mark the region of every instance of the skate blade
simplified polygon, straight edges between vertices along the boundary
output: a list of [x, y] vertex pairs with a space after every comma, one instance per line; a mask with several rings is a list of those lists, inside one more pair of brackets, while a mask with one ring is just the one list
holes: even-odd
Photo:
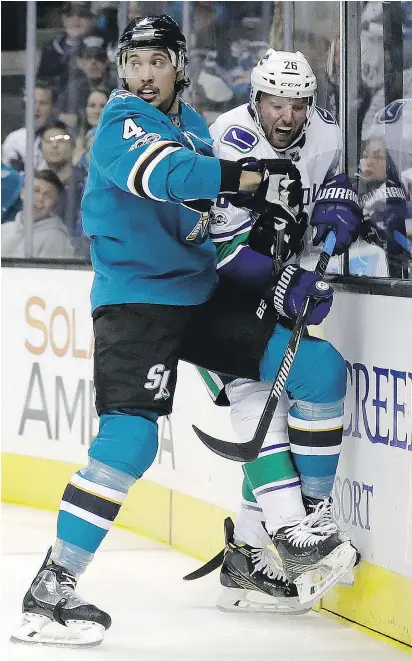
[[[353, 569], [351, 569], [340, 579], [337, 585], [344, 587], [353, 587], [355, 582], [355, 578]], [[274, 565], [279, 571], [284, 572], [283, 564], [281, 559], [277, 551], [273, 545], [269, 547], [269, 548], [273, 555], [274, 559]]]
[[[356, 550], [351, 546], [350, 542], [346, 542], [335, 549], [316, 567], [300, 575], [294, 582], [298, 590], [300, 603], [313, 605], [317, 602], [328, 592], [343, 579], [348, 572], [353, 569], [356, 561]], [[325, 574], [324, 569], [330, 570]]]
[[100, 644], [103, 640], [105, 629], [102, 625], [94, 622], [75, 620], [68, 621], [66, 627], [45, 616], [37, 614], [25, 613], [21, 624], [13, 633], [10, 638], [10, 642], [17, 644], [36, 645], [73, 648], [83, 648], [94, 647]]
[[338, 586], [345, 587], [353, 587], [355, 582], [355, 578], [353, 569], [351, 569], [339, 580], [338, 585]]
[[223, 587], [219, 598], [216, 605], [218, 610], [225, 612], [264, 614], [289, 615], [299, 615], [304, 614], [311, 610], [311, 606], [307, 606], [300, 603], [298, 597], [290, 597], [276, 600], [276, 598], [257, 591], [249, 590], [238, 588], [229, 588]]

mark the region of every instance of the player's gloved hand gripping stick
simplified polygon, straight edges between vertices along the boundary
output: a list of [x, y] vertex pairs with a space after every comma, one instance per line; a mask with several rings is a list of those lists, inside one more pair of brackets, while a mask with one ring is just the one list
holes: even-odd
[[[301, 340], [306, 328], [308, 320], [316, 301], [313, 297], [306, 297], [298, 316], [289, 342], [286, 349], [278, 371], [254, 435], [252, 439], [245, 443], [234, 443], [217, 439], [203, 432], [193, 424], [192, 426], [195, 432], [202, 442], [211, 450], [222, 457], [243, 463], [252, 461], [257, 458], [265, 438], [287, 379]], [[315, 271], [319, 275], [324, 276], [337, 239], [333, 232], [329, 232], [324, 244], [323, 250], [320, 255]]]

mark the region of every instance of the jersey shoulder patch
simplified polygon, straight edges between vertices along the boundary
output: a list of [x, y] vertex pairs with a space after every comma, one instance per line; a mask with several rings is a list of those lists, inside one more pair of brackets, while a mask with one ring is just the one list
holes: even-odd
[[249, 152], [256, 146], [259, 141], [258, 135], [251, 130], [237, 125], [231, 125], [225, 132], [220, 141], [224, 144], [231, 146], [244, 155]]
[[323, 121], [328, 124], [336, 124], [336, 120], [332, 114], [327, 110], [323, 108], [316, 106], [316, 110], [318, 114]]

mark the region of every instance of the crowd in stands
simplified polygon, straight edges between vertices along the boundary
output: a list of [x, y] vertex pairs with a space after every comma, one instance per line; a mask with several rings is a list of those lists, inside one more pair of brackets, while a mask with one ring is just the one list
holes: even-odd
[[[112, 90], [117, 86], [115, 57], [118, 34], [118, 2], [63, 2], [60, 11], [61, 31], [43, 45], [39, 59], [34, 97], [34, 124], [35, 134], [33, 162], [36, 171], [33, 208], [34, 232], [33, 257], [66, 257], [89, 258], [89, 242], [81, 230], [81, 202], [88, 170], [89, 153], [99, 118]], [[267, 49], [267, 43], [256, 38], [258, 18], [248, 2], [239, 2], [229, 11], [226, 2], [193, 2], [192, 27], [190, 38], [192, 89], [189, 99], [210, 123], [222, 112], [248, 99], [250, 70]], [[2, 147], [2, 221], [3, 229], [2, 256], [24, 256], [22, 205], [27, 136], [26, 126], [22, 126], [5, 137]], [[129, 2], [127, 20], [158, 9], [156, 2]], [[44, 252], [53, 245], [35, 237], [43, 237], [47, 227], [55, 235], [60, 232], [59, 250], [53, 249], [49, 256]], [[183, 2], [168, 3], [167, 11], [182, 24], [183, 18]], [[228, 54], [228, 35], [232, 46]]]
[[[89, 241], [83, 233], [81, 223], [81, 201], [87, 176], [90, 150], [101, 113], [117, 83], [115, 57], [118, 34], [118, 2], [61, 2], [61, 32], [44, 44], [40, 54], [34, 96], [34, 123], [35, 135], [33, 159], [35, 174], [33, 212], [34, 227], [33, 242], [33, 257], [57, 257], [89, 259]], [[262, 5], [270, 3], [191, 2], [191, 28], [188, 41], [192, 85], [187, 92], [187, 100], [211, 123], [223, 112], [248, 101], [251, 69], [265, 53], [273, 26], [273, 6], [265, 20]], [[2, 146], [2, 223], [3, 229], [2, 256], [24, 256], [22, 207], [27, 135], [26, 126], [7, 134]], [[320, 103], [337, 116], [339, 109], [339, 35], [334, 36], [329, 43], [329, 56], [316, 56], [314, 43], [309, 31], [306, 39], [306, 49], [299, 45], [314, 67], [318, 79]], [[359, 181], [366, 181], [362, 165], [372, 158], [379, 158], [378, 149], [368, 151], [367, 136], [375, 114], [384, 104], [382, 67], [378, 67], [373, 81], [363, 72], [361, 84], [369, 89], [369, 105], [365, 106], [360, 123], [364, 153], [358, 173]], [[405, 49], [404, 96], [411, 96], [412, 73], [412, 3], [406, 2], [404, 19]], [[379, 7], [382, 3], [369, 2], [364, 4], [362, 16], [362, 38], [376, 32], [375, 23], [382, 22]], [[127, 20], [159, 10], [156, 2], [129, 2]], [[162, 8], [183, 25], [183, 2], [162, 3]], [[409, 177], [403, 184], [408, 190], [410, 200], [412, 155], [411, 162], [405, 165]], [[383, 58], [382, 40], [375, 46]], [[382, 238], [383, 234], [375, 231], [383, 247], [387, 245]], [[50, 241], [46, 240], [46, 233], [50, 231]], [[370, 240], [370, 234], [363, 239]]]
[[[65, 2], [61, 10], [62, 35], [46, 43], [40, 56], [34, 93], [34, 123], [35, 135], [33, 160], [35, 171], [33, 211], [34, 228], [33, 257], [71, 258], [75, 257], [89, 259], [89, 242], [81, 230], [81, 202], [88, 170], [89, 153], [100, 115], [112, 91], [117, 85], [117, 77], [108, 55], [110, 36], [99, 24], [89, 2]], [[24, 257], [22, 235], [24, 225], [21, 212], [24, 195], [23, 181], [26, 155], [27, 131], [24, 126], [7, 135], [2, 146], [2, 256]], [[50, 241], [45, 241], [45, 235], [50, 230]]]

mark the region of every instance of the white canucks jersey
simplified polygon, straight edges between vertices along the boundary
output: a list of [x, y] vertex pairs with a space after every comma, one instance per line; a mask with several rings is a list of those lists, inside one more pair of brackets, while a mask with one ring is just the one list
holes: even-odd
[[[214, 142], [213, 151], [217, 157], [228, 160], [239, 160], [249, 156], [258, 159], [290, 158], [300, 171], [304, 193], [304, 210], [310, 217], [318, 192], [324, 181], [335, 174], [339, 169], [342, 144], [340, 130], [331, 114], [326, 110], [317, 107], [311, 118], [310, 124], [300, 141], [288, 150], [277, 152], [258, 129], [253, 119], [249, 106], [245, 104], [223, 114], [211, 125], [210, 132]], [[253, 216], [246, 210], [236, 208], [229, 204], [223, 197], [219, 197], [212, 207], [210, 233], [212, 240], [216, 245], [218, 254], [218, 269], [232, 260], [246, 244], [249, 232], [253, 223]]]
[[[339, 168], [342, 146], [341, 133], [332, 115], [326, 110], [319, 108], [313, 113], [310, 124], [300, 141], [288, 150], [277, 152], [257, 128], [250, 111], [249, 106], [245, 104], [223, 114], [213, 123], [209, 129], [214, 142], [213, 151], [217, 157], [228, 160], [239, 160], [249, 156], [258, 159], [290, 158], [300, 171], [304, 196], [304, 210], [310, 218], [317, 195], [325, 180], [337, 173]], [[211, 216], [210, 235], [216, 246], [218, 258], [218, 269], [228, 264], [246, 247], [249, 234], [255, 218], [249, 211], [231, 206], [221, 195], [212, 206]], [[231, 378], [197, 368], [212, 398], [218, 405], [228, 405], [224, 388]], [[298, 262], [298, 257], [291, 256], [287, 262]]]

